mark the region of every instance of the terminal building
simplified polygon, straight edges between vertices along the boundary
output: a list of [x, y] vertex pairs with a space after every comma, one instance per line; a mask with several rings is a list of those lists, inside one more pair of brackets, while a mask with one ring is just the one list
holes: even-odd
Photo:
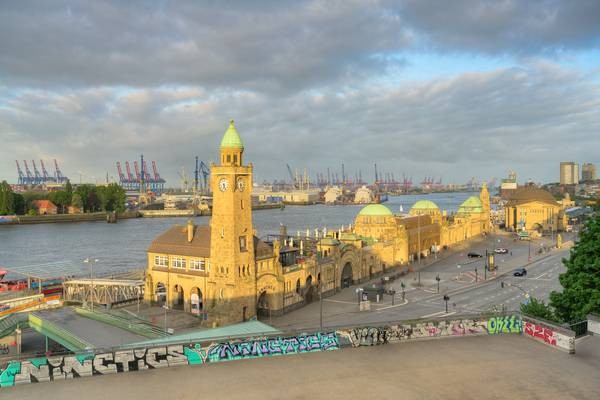
[[386, 271], [484, 233], [490, 231], [490, 207], [489, 194], [484, 184], [479, 196], [472, 196], [463, 203], [455, 214], [449, 215], [432, 202], [427, 200], [417, 202], [407, 215], [395, 215], [382, 204], [367, 205], [358, 213], [353, 226], [331, 232], [324, 230], [300, 236], [289, 236], [284, 228], [279, 235], [260, 237], [254, 228], [252, 218], [252, 164], [244, 165], [244, 146], [232, 120], [221, 142], [219, 163], [211, 165], [211, 190], [213, 194], [213, 212], [208, 226], [196, 226], [191, 221], [185, 226], [175, 225], [157, 237], [148, 248], [145, 300], [203, 315], [210, 325], [221, 325], [244, 321], [251, 318], [279, 315], [318, 299], [319, 292], [328, 293], [371, 279]]

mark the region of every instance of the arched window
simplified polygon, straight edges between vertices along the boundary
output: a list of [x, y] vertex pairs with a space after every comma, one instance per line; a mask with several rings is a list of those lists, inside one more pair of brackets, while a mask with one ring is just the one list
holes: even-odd
[[299, 278], [296, 283], [296, 293], [300, 294], [301, 289], [301, 285], [300, 280]]

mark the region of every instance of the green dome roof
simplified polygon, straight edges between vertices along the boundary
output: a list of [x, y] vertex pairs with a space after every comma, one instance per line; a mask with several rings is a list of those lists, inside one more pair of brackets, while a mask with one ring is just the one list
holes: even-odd
[[365, 216], [392, 216], [393, 214], [390, 209], [383, 205], [379, 204], [370, 204], [365, 207], [360, 211], [358, 215]]
[[440, 208], [433, 202], [429, 200], [418, 200], [411, 208], [411, 210], [415, 209], [416, 210], [422, 210], [426, 209], [431, 210], [436, 210]]
[[458, 210], [458, 213], [482, 213], [483, 211], [483, 205], [480, 199], [481, 198], [479, 198], [475, 196], [471, 196], [461, 204]]
[[244, 146], [241, 139], [234, 125], [234, 121], [230, 119], [230, 124], [227, 130], [224, 135], [220, 145], [221, 148], [239, 148], [243, 150]]

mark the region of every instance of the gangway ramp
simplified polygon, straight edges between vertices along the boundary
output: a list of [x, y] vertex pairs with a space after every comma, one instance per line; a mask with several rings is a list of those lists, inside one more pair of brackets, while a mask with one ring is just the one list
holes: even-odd
[[[142, 341], [148, 338], [134, 333], [115, 326], [114, 326], [80, 315], [72, 308], [68, 307], [57, 309], [37, 312], [30, 314], [30, 325], [39, 332], [51, 338], [72, 351], [90, 350], [90, 349], [118, 347], [124, 344]], [[34, 322], [39, 325], [39, 329], [31, 324], [33, 316]]]

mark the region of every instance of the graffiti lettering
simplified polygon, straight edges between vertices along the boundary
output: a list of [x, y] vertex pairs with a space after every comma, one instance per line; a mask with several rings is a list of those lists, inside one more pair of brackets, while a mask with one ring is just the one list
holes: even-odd
[[526, 322], [524, 332], [528, 335], [540, 339], [546, 343], [552, 345], [556, 346], [556, 340], [555, 333], [551, 329], [547, 328], [528, 322]]
[[495, 317], [491, 317], [487, 322], [487, 329], [489, 334], [510, 333], [520, 333], [522, 330], [522, 323], [521, 319], [517, 316], [513, 316]]
[[223, 343], [215, 343], [203, 348], [199, 343], [188, 346], [178, 345], [120, 351], [98, 354], [89, 353], [62, 357], [35, 358], [20, 362], [9, 362], [6, 368], [0, 372], [0, 387], [12, 386], [16, 384], [76, 378], [87, 376], [111, 374], [130, 371], [162, 368], [183, 365], [191, 365], [258, 357], [335, 350], [340, 347], [335, 331], [331, 333], [272, 338], [261, 340], [234, 341]]
[[338, 335], [354, 347], [378, 345], [397, 342], [406, 340], [437, 337], [460, 336], [484, 334], [513, 333], [520, 333], [522, 324], [519, 316], [511, 316], [509, 317], [496, 317], [492, 320], [463, 319], [447, 321], [417, 323], [409, 325], [398, 325], [379, 327], [366, 327], [337, 331]]

